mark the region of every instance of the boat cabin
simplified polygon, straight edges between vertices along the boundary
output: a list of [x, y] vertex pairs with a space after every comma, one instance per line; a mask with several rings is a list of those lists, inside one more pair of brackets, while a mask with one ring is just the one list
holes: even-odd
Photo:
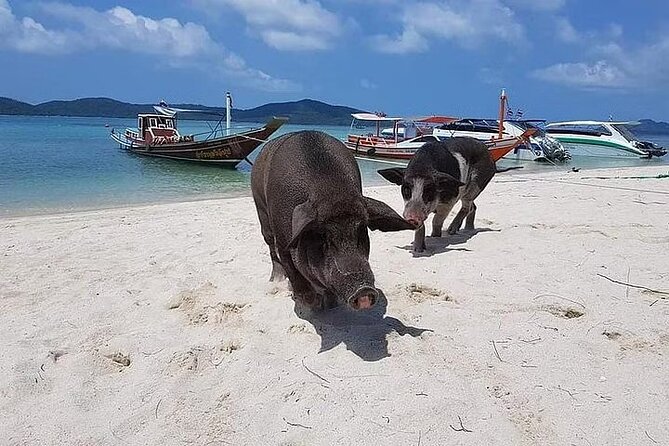
[[157, 114], [138, 114], [138, 133], [146, 144], [162, 144], [179, 142], [181, 137], [176, 128], [176, 117]]
[[548, 133], [559, 134], [567, 134], [586, 135], [598, 137], [601, 136], [612, 136], [612, 133], [608, 127], [602, 123], [592, 122], [569, 122], [567, 123], [558, 123], [550, 125], [547, 131]]

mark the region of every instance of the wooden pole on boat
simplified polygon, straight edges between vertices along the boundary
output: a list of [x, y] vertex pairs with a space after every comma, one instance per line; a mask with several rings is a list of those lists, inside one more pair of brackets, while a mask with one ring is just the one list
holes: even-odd
[[230, 92], [226, 92], [226, 134], [228, 135], [230, 134], [231, 122], [232, 98]]
[[507, 97], [504, 89], [502, 89], [500, 98], [499, 121], [498, 119], [499, 124], [498, 129], [498, 135], [499, 139], [503, 139], [504, 125], [504, 121], [506, 106]]

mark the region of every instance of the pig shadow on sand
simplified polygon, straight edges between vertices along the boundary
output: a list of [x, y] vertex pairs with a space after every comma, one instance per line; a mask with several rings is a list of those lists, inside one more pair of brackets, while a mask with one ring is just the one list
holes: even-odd
[[[466, 242], [477, 234], [487, 232], [500, 232], [500, 230], [485, 228], [479, 228], [472, 230], [462, 230], [455, 234], [451, 235], [447, 234], [444, 230], [442, 237], [425, 237], [426, 251], [419, 253], [413, 253], [413, 257], [427, 257], [451, 251], [465, 251], [470, 252], [471, 250], [465, 247], [453, 247], [455, 246], [465, 244]], [[409, 244], [407, 245], [398, 247], [409, 251], [413, 251], [413, 244]]]
[[380, 292], [376, 305], [370, 310], [357, 312], [341, 306], [326, 311], [314, 312], [296, 303], [294, 310], [298, 317], [310, 323], [321, 338], [321, 347], [319, 353], [327, 351], [343, 343], [351, 351], [365, 361], [377, 361], [389, 356], [387, 335], [395, 332], [401, 336], [408, 335], [416, 337], [427, 331], [432, 332], [433, 330], [407, 326], [398, 319], [385, 315], [388, 302], [384, 293]]

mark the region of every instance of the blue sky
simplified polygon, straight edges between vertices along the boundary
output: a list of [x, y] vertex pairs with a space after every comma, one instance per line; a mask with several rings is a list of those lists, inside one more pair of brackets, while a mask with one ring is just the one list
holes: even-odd
[[68, 0], [64, 1], [0, 0], [0, 94], [33, 103], [54, 99], [103, 96], [131, 102], [188, 102], [222, 106], [226, 89], [232, 91], [237, 107], [248, 108], [265, 103], [309, 98], [392, 114], [440, 114], [483, 117], [496, 115], [499, 90], [506, 87], [512, 109], [522, 108], [526, 117], [557, 119], [645, 119], [669, 120], [669, 0], [469, 0], [141, 0]]

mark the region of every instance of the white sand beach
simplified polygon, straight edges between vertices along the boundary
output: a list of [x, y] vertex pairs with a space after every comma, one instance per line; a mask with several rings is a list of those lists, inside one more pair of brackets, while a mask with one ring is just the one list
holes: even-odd
[[[427, 240], [428, 254], [415, 258], [410, 250], [412, 232], [372, 233], [370, 264], [388, 301], [367, 314], [337, 309], [320, 315], [297, 317], [289, 290], [269, 285], [270, 260], [250, 197], [63, 214], [2, 219], [0, 252], [0, 443], [11, 445], [633, 445], [669, 444], [669, 295], [614, 283], [607, 278], [669, 293], [669, 178], [618, 178], [668, 174], [666, 167], [533, 174], [499, 173], [478, 199], [477, 232]], [[402, 211], [399, 187], [370, 188], [365, 193]]]

